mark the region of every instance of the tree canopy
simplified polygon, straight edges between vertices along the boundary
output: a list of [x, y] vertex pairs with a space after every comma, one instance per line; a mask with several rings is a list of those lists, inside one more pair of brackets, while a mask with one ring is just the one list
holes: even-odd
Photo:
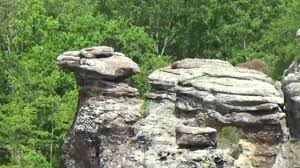
[[167, 65], [176, 60], [193, 57], [198, 58], [211, 58], [227, 60], [234, 64], [240, 63], [257, 58], [265, 60], [271, 68], [269, 74], [275, 80], [280, 80], [283, 71], [293, 59], [299, 58], [299, 43], [294, 35], [300, 24], [300, 2], [296, 0], [258, 0], [254, 3], [248, 0], [231, 1], [225, 0], [121, 0], [0, 0], [0, 131], [0, 167], [60, 167], [60, 147], [73, 121], [77, 104], [78, 88], [74, 76], [61, 70], [56, 64], [56, 57], [64, 51], [99, 45], [112, 46], [117, 51], [121, 51], [140, 65], [141, 73], [133, 77], [130, 82], [139, 89], [142, 97], [149, 91], [150, 87], [147, 81], [147, 77], [153, 70]]

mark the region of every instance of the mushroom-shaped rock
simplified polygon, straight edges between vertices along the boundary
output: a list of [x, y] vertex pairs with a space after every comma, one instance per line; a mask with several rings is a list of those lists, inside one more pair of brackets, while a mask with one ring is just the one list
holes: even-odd
[[79, 51], [69, 51], [65, 52], [57, 58], [58, 64], [65, 68], [69, 69], [75, 73], [77, 81], [80, 86], [78, 110], [76, 118], [68, 136], [65, 140], [63, 147], [63, 157], [66, 168], [75, 168], [118, 167], [121, 165], [127, 167], [139, 167], [136, 162], [131, 160], [132, 149], [136, 146], [133, 142], [132, 134], [133, 130], [132, 125], [140, 119], [141, 101], [137, 89], [129, 86], [124, 80], [140, 71], [138, 65], [129, 58], [120, 53], [114, 53], [111, 47], [100, 46], [96, 47], [86, 48]]
[[113, 49], [109, 47], [93, 47], [91, 48], [83, 49], [79, 51], [69, 51], [65, 52], [57, 58], [58, 64], [64, 67], [72, 70], [77, 73], [79, 77], [84, 78], [96, 79], [111, 80], [122, 80], [127, 78], [139, 72], [140, 71], [138, 65], [129, 58], [124, 56], [124, 54], [118, 53], [112, 53]]
[[180, 126], [178, 127], [177, 127], [175, 131], [176, 133], [176, 141], [178, 145], [179, 146], [185, 148], [196, 148], [215, 147], [217, 144], [216, 138], [217, 136], [217, 130], [213, 128], [208, 127], [202, 128], [198, 127]]

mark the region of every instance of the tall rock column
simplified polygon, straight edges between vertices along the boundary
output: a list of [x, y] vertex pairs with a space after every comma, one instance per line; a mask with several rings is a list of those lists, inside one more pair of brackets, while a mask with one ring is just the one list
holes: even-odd
[[283, 78], [283, 82], [282, 89], [284, 94], [285, 100], [285, 110], [287, 114], [288, 118], [288, 123], [292, 137], [299, 138], [300, 138], [300, 66], [298, 62], [294, 61], [289, 67], [289, 68], [285, 70]]
[[69, 51], [65, 52], [57, 58], [59, 65], [74, 72], [76, 76], [77, 82], [80, 87], [78, 110], [71, 130], [63, 145], [63, 155], [64, 163], [67, 168], [74, 168], [118, 167], [122, 161], [122, 166], [129, 167], [137, 167], [136, 163], [132, 161], [131, 150], [136, 147], [133, 142], [133, 132], [132, 125], [139, 119], [140, 115], [141, 101], [138, 94], [137, 89], [130, 87], [124, 80], [139, 72], [139, 68], [137, 64], [123, 54], [114, 52], [111, 47], [101, 46], [99, 47], [86, 48], [79, 51]]

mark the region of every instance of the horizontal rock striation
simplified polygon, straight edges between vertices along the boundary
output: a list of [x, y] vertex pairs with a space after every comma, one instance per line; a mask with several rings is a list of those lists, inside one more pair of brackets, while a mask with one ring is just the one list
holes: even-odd
[[177, 144], [179, 147], [188, 148], [200, 148], [215, 147], [217, 144], [216, 140], [216, 136], [217, 130], [213, 128], [208, 127], [202, 128], [198, 127], [180, 126], [182, 127], [177, 127], [175, 131], [176, 133], [176, 140]]
[[[194, 160], [190, 160], [183, 155], [181, 155], [187, 151], [192, 154], [195, 146], [201, 148], [201, 144], [207, 143], [207, 147], [211, 146], [215, 143], [213, 134], [197, 134], [187, 133], [198, 129], [202, 130], [206, 127], [211, 127], [217, 130], [221, 130], [224, 126], [233, 126], [243, 130], [244, 134], [240, 145], [250, 151], [252, 161], [246, 162], [255, 167], [272, 167], [276, 157], [276, 147], [282, 140], [285, 135], [282, 129], [282, 120], [285, 116], [281, 109], [283, 106], [284, 102], [278, 91], [274, 86], [272, 80], [262, 72], [235, 67], [226, 61], [201, 59], [185, 59], [176, 62], [170, 66], [156, 70], [149, 77], [149, 81], [153, 87], [151, 93], [147, 96], [150, 102], [149, 114], [136, 130], [138, 137], [144, 140], [147, 147], [144, 157], [148, 166], [154, 163], [160, 167], [171, 167], [176, 165], [189, 164], [205, 167], [205, 159]], [[206, 158], [208, 162], [212, 164], [211, 167], [240, 167], [243, 162], [248, 159], [247, 154], [242, 154], [237, 159], [235, 163], [232, 162], [232, 155], [224, 150], [221, 158]], [[160, 149], [160, 153], [168, 153], [163, 162], [153, 161], [161, 159], [157, 149]], [[220, 150], [212, 148], [205, 149], [214, 155]], [[187, 132], [178, 131], [178, 127], [184, 128], [188, 127]], [[262, 155], [260, 160], [256, 162], [258, 153]], [[260, 146], [267, 146], [269, 150], [265, 150]], [[248, 149], [245, 144], [253, 148]], [[179, 145], [179, 149], [173, 146]], [[178, 156], [175, 158], [171, 157], [174, 155]], [[190, 145], [191, 149], [186, 148]]]
[[69, 51], [65, 52], [57, 58], [58, 64], [75, 72], [78, 78], [83, 78], [84, 82], [86, 79], [116, 81], [121, 81], [139, 72], [139, 68], [137, 64], [133, 62], [130, 58], [124, 56], [124, 54], [118, 52], [114, 53], [112, 51], [114, 50], [109, 47], [102, 46], [100, 47], [96, 47], [85, 49], [78, 51]]
[[[285, 136], [283, 128], [283, 120], [285, 116], [281, 109], [284, 104], [283, 99], [270, 78], [263, 73], [258, 71], [234, 67], [228, 62], [219, 60], [197, 59], [186, 59], [178, 61], [167, 67], [156, 70], [148, 77], [152, 88], [151, 92], [147, 95], [148, 106], [146, 110], [147, 115], [144, 119], [140, 119], [141, 107], [142, 102], [136, 89], [129, 86], [124, 80], [139, 72], [137, 64], [123, 54], [114, 52], [112, 48], [103, 46], [81, 49], [80, 51], [68, 51], [58, 57], [58, 62], [61, 66], [74, 72], [80, 87], [80, 95], [77, 115], [72, 128], [63, 146], [65, 166], [69, 168], [106, 167], [113, 168], [117, 167], [132, 168], [220, 168], [256, 167], [267, 168], [273, 166], [278, 152], [277, 148]], [[283, 87], [288, 86], [291, 82], [283, 83]]]
[[79, 50], [81, 51], [68, 51], [59, 56], [57, 60], [59, 65], [74, 72], [80, 87], [79, 100], [77, 115], [69, 134], [64, 143], [63, 148], [63, 156], [65, 167], [72, 168], [86, 168], [109, 167], [117, 167], [120, 165], [127, 167], [136, 167], [136, 163], [131, 158], [133, 148], [135, 148], [133, 135], [134, 135], [132, 126], [140, 117], [140, 113], [141, 101], [137, 89], [131, 87], [123, 80], [139, 72], [139, 66], [121, 53], [115, 53], [111, 47], [100, 46]]

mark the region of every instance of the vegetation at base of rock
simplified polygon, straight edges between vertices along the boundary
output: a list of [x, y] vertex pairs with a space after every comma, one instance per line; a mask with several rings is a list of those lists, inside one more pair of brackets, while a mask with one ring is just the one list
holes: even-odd
[[116, 51], [121, 51], [140, 65], [142, 71], [131, 79], [131, 84], [138, 88], [143, 98], [150, 88], [146, 77], [155, 69], [168, 65], [175, 60], [190, 57], [224, 59], [236, 64], [255, 59], [264, 59], [269, 66], [271, 76], [275, 79], [280, 79], [283, 69], [287, 67], [294, 58], [299, 57], [299, 42], [294, 37], [299, 24], [300, 16], [300, 0], [260, 0], [255, 3], [244, 1], [229, 1], [211, 0], [203, 1], [193, 0], [189, 1], [177, 0], [151, 1], [96, 0], [0, 0], [0, 7], [0, 132], [0, 167], [42, 167], [59, 167], [60, 147], [72, 123], [76, 109], [78, 94], [74, 76], [63, 72], [56, 64], [56, 57], [63, 51], [98, 45], [105, 45], [114, 47]]
[[243, 151], [241, 145], [239, 144], [235, 144], [233, 145], [232, 145], [231, 149], [231, 153], [230, 154], [234, 159], [238, 159], [240, 155]]
[[233, 146], [234, 145], [238, 144], [240, 139], [241, 139], [243, 135], [243, 131], [242, 130], [237, 128], [238, 127], [230, 126], [225, 126], [227, 127], [223, 127], [220, 131], [218, 131], [217, 137], [218, 147], [223, 148], [229, 148]]
[[142, 105], [141, 117], [144, 118], [146, 118], [148, 114], [149, 108], [148, 110], [149, 106], [149, 100], [145, 99], [144, 98]]

